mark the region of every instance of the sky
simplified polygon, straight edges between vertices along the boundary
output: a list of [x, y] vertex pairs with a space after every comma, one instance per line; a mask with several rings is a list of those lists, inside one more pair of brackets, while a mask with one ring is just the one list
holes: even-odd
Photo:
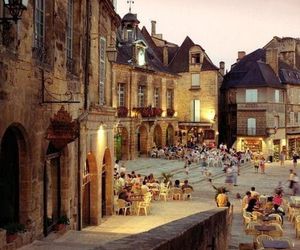
[[[283, 37], [291, 37], [300, 38], [300, 0], [187, 0], [183, 1], [177, 0], [134, 0], [132, 7], [132, 13], [136, 13], [140, 23], [140, 29], [144, 26], [151, 32], [151, 20], [156, 20], [156, 33], [162, 33], [165, 40], [181, 45], [185, 37], [188, 36], [197, 44], [201, 45], [215, 65], [219, 66], [219, 61], [224, 61], [227, 69], [236, 61], [238, 51], [244, 51], [248, 54], [257, 49], [262, 47], [270, 41], [274, 36]], [[129, 10], [128, 0], [117, 0], [117, 12], [122, 18]]]

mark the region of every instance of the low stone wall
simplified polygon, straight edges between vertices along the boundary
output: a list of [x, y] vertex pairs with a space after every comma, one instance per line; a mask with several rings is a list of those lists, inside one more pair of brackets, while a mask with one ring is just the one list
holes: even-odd
[[228, 237], [230, 221], [229, 210], [225, 208], [217, 208], [215, 209], [195, 214], [169, 223], [143, 233], [126, 237], [116, 241], [110, 242], [98, 249], [117, 250], [115, 249], [152, 250], [193, 250], [207, 250], [211, 249], [218, 250], [224, 250], [228, 249]]

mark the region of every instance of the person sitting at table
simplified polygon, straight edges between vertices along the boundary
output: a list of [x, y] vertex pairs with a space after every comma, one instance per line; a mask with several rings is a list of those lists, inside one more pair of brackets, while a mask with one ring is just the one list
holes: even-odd
[[277, 191], [277, 192], [274, 197], [273, 200], [273, 204], [277, 204], [278, 206], [282, 205], [283, 202], [282, 193], [281, 191]]
[[255, 187], [254, 186], [250, 188], [252, 189], [250, 190], [251, 194], [252, 197], [257, 196], [259, 197], [260, 194], [257, 192]]
[[246, 208], [248, 205], [249, 201], [251, 198], [251, 192], [249, 191], [247, 191], [245, 195], [242, 199], [242, 208]]
[[150, 173], [149, 177], [148, 175], [148, 183], [152, 183], [156, 182], [154, 178], [154, 177], [153, 173]]
[[246, 209], [246, 211], [251, 213], [256, 210], [257, 206], [257, 199], [253, 198], [251, 198], [248, 203], [248, 205]]
[[127, 202], [132, 203], [132, 201], [130, 199], [130, 194], [131, 194], [130, 192], [131, 188], [127, 186], [123, 188], [123, 189], [119, 194], [118, 198], [121, 199], [125, 200]]
[[218, 194], [216, 198], [217, 206], [220, 207], [230, 207], [230, 204], [229, 199], [226, 193], [226, 189], [224, 188], [222, 188], [221, 191], [222, 192]]
[[175, 180], [174, 187], [176, 188], [180, 188], [180, 182], [177, 178], [177, 180]]
[[272, 209], [270, 214], [268, 215], [275, 214], [279, 214], [281, 216], [282, 222], [283, 224], [283, 217], [285, 214], [284, 210], [279, 205], [275, 204], [274, 205]]
[[272, 209], [274, 204], [273, 203], [273, 196], [271, 196], [267, 198], [267, 201], [265, 205], [265, 211], [266, 213], [270, 213]]
[[182, 188], [183, 192], [185, 188], [186, 189], [189, 188], [193, 190], [193, 188], [190, 184], [189, 186], [188, 180], [185, 180], [184, 183], [181, 188]]
[[149, 187], [146, 185], [148, 183], [144, 180], [142, 185], [141, 188], [141, 193], [144, 195], [150, 191]]

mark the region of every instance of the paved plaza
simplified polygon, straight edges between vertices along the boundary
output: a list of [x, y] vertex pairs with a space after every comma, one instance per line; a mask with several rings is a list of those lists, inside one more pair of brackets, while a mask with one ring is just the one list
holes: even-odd
[[[132, 234], [135, 234], [149, 230], [158, 226], [189, 215], [216, 207], [214, 199], [215, 191], [211, 186], [200, 167], [193, 163], [188, 178], [195, 190], [192, 199], [187, 201], [153, 201], [152, 204], [151, 214], [147, 216], [113, 216], [105, 218], [101, 225], [89, 227], [80, 232], [76, 231], [69, 231], [60, 237], [54, 233], [40, 241], [36, 241], [30, 245], [23, 247], [22, 250], [57, 249], [92, 249], [96, 247], [103, 247], [107, 243]], [[241, 174], [238, 179], [238, 186], [234, 187], [229, 195], [231, 203], [234, 205], [234, 215], [229, 249], [237, 249], [240, 242], [252, 242], [252, 236], [246, 236], [243, 229], [240, 202], [236, 197], [236, 193], [244, 194], [251, 186], [255, 186], [258, 192], [262, 194], [272, 194], [274, 189], [279, 181], [286, 182], [288, 178], [289, 169], [292, 165], [290, 161], [286, 161], [286, 167], [281, 167], [276, 163], [267, 164], [266, 170], [266, 174], [256, 174], [251, 164], [245, 164], [241, 170]], [[174, 174], [173, 180], [178, 179], [183, 180], [187, 178], [183, 167], [184, 163], [178, 161], [141, 158], [137, 160], [125, 163], [128, 172], [133, 170], [144, 175], [152, 173], [157, 177], [163, 172], [170, 172]], [[295, 249], [300, 249], [300, 240], [295, 240], [295, 231], [292, 224], [285, 218], [283, 227], [284, 231], [284, 236], [290, 237], [295, 243]], [[210, 168], [213, 178], [213, 183], [218, 187], [224, 184], [224, 176], [223, 171], [219, 168]], [[287, 187], [287, 182], [285, 186], [286, 193], [290, 192]]]

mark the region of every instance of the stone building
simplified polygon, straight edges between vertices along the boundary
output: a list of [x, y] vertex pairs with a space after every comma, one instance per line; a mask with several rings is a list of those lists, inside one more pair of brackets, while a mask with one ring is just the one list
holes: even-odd
[[[113, 208], [112, 171], [112, 161], [114, 157], [114, 146], [113, 135], [115, 124], [115, 110], [112, 106], [111, 77], [111, 64], [109, 60], [114, 60], [116, 36], [116, 29], [119, 25], [119, 19], [115, 12], [112, 1], [107, 0], [95, 1], [60, 1], [30, 0], [27, 7], [17, 25], [13, 24], [10, 29], [5, 31], [0, 42], [0, 188], [0, 227], [10, 223], [23, 223], [31, 236], [24, 243], [48, 234], [59, 219], [65, 215], [70, 219], [70, 228], [77, 229], [89, 224], [100, 224], [102, 216], [112, 214]], [[1, 0], [0, 13], [4, 12]]]
[[118, 112], [118, 125], [115, 132], [115, 142], [116, 158], [124, 160], [133, 159], [140, 155], [147, 155], [152, 147], [159, 147], [175, 144], [176, 140], [175, 132], [178, 128], [177, 118], [174, 116], [176, 108], [175, 96], [174, 95], [178, 76], [169, 70], [168, 66], [164, 65], [159, 54], [159, 49], [152, 40], [147, 30], [143, 27], [141, 31], [138, 26], [139, 22], [137, 18], [136, 14], [128, 13], [122, 19], [118, 32], [118, 53], [117, 62], [113, 64], [113, 106], [117, 108]]
[[221, 103], [226, 104], [220, 106], [222, 121], [227, 121], [220, 124], [222, 140], [226, 141], [230, 146], [233, 145], [239, 150], [243, 150], [250, 149], [256, 152], [261, 152], [267, 157], [278, 159], [280, 151], [289, 151], [289, 155], [300, 146], [297, 139], [299, 135], [299, 128], [298, 115], [299, 107], [297, 94], [300, 88], [299, 53], [299, 40], [292, 38], [282, 38], [274, 37], [263, 49], [259, 49], [247, 55], [243, 52], [239, 52], [237, 63], [233, 65], [229, 73], [225, 75], [221, 90], [222, 96]]
[[115, 136], [116, 152], [120, 159], [132, 159], [141, 154], [147, 154], [153, 145], [158, 147], [175, 144], [179, 141], [185, 144], [192, 140], [199, 142], [215, 143], [215, 139], [218, 134], [218, 122], [217, 118], [218, 96], [221, 81], [218, 69], [211, 61], [201, 46], [193, 43], [188, 36], [180, 47], [175, 44], [163, 39], [162, 34], [156, 34], [156, 22], [152, 21], [151, 35], [145, 27], [138, 29], [139, 22], [135, 14], [127, 13], [122, 20], [118, 35], [118, 57], [117, 62], [113, 64], [113, 77], [114, 105], [118, 110], [119, 121]]

